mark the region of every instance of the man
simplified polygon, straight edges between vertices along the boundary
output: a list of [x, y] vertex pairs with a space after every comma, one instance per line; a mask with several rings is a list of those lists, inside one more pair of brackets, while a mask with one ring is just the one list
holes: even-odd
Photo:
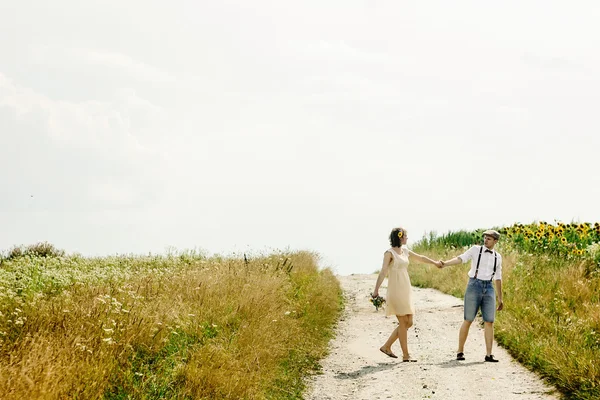
[[494, 280], [498, 297], [498, 311], [503, 310], [502, 279], [502, 258], [500, 254], [493, 250], [500, 236], [499, 232], [492, 230], [488, 230], [483, 233], [484, 246], [475, 245], [462, 254], [448, 261], [442, 261], [442, 268], [449, 266], [472, 261], [469, 273], [469, 279], [464, 298], [464, 320], [459, 333], [459, 340], [456, 360], [465, 360], [464, 353], [464, 346], [472, 323], [480, 308], [484, 323], [484, 334], [486, 346], [485, 362], [498, 362], [492, 354], [492, 347], [494, 335], [493, 324], [495, 319], [496, 303], [495, 292], [493, 282]]

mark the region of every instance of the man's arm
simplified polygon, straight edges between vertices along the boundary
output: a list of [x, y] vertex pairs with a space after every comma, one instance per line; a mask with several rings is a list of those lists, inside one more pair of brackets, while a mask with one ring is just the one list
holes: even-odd
[[502, 280], [496, 280], [496, 290], [498, 298], [498, 305], [497, 310], [500, 311], [503, 309], [503, 301], [502, 284]]
[[441, 261], [442, 265], [442, 268], [448, 266], [460, 264], [463, 262], [459, 255], [456, 257], [447, 261]]

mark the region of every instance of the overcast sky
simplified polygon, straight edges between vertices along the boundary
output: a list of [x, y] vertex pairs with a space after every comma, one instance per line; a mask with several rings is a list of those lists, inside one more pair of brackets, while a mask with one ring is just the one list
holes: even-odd
[[330, 1], [158, 1], [0, 0], [0, 249], [46, 240], [65, 250], [90, 255], [164, 253], [170, 245], [178, 249], [202, 249], [209, 253], [256, 253], [274, 249], [309, 249], [322, 254], [324, 264], [343, 274], [378, 270], [391, 228], [403, 225], [413, 243], [426, 233], [544, 221], [600, 221], [600, 183], [598, 161], [600, 141], [600, 4], [596, 1]]

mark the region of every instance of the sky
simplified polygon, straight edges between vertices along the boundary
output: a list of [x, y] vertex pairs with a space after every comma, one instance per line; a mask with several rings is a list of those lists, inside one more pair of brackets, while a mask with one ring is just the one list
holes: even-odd
[[311, 250], [321, 255], [321, 265], [343, 275], [379, 270], [391, 228], [402, 225], [409, 233], [409, 246], [428, 233], [546, 221], [600, 221], [600, 182], [598, 163], [600, 144], [600, 3], [593, 1], [427, 1], [369, 0], [241, 1], [55, 0], [51, 2], [0, 0], [0, 249], [46, 241], [62, 249], [87, 255], [161, 254], [170, 250], [199, 250], [209, 254], [258, 254], [278, 250]]

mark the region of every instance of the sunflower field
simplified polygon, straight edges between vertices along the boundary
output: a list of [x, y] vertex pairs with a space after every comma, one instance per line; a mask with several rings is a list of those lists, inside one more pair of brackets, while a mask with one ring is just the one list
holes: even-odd
[[567, 224], [560, 222], [552, 224], [541, 221], [526, 225], [518, 223], [506, 228], [501, 228], [499, 232], [504, 235], [508, 242], [512, 244], [519, 249], [531, 253], [542, 253], [571, 258], [590, 258], [600, 265], [600, 222], [591, 223], [589, 222]]
[[[549, 223], [542, 221], [528, 224], [516, 223], [508, 227], [494, 227], [502, 234], [500, 241], [504, 247], [508, 246], [525, 253], [550, 255], [570, 259], [593, 260], [596, 266], [600, 268], [600, 222], [565, 223], [561, 222]], [[481, 244], [484, 228], [471, 231], [454, 231], [439, 235], [433, 232], [419, 241], [417, 245], [420, 249], [427, 250], [442, 246], [446, 248], [464, 248], [476, 244]]]

